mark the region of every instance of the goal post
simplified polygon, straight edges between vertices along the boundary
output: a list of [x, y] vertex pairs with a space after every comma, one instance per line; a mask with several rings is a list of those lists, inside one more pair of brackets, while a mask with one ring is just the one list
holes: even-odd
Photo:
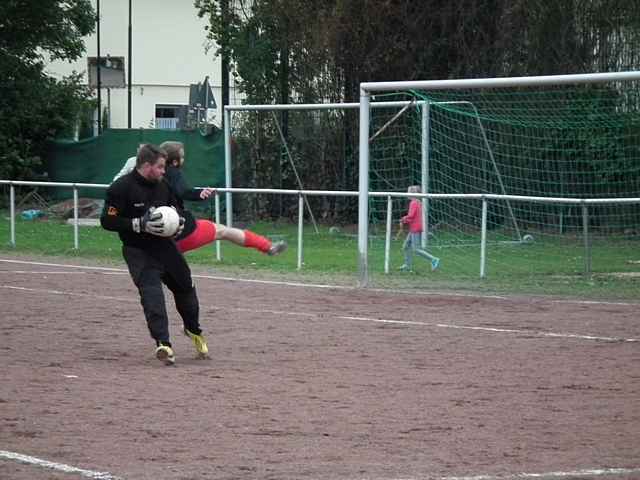
[[[547, 203], [543, 205], [509, 200], [511, 196], [577, 198], [618, 198], [639, 196], [633, 182], [623, 177], [640, 178], [640, 157], [637, 153], [640, 135], [638, 83], [640, 72], [620, 72], [572, 75], [402, 82], [369, 82], [360, 84], [359, 173], [358, 229], [359, 285], [368, 285], [369, 218], [384, 217], [376, 212], [376, 203], [371, 201], [371, 191], [405, 191], [409, 184], [421, 185], [424, 194], [454, 194], [461, 193], [498, 195], [487, 205], [461, 200], [423, 197], [425, 233], [423, 246], [439, 222], [443, 233], [437, 241], [458, 245], [471, 238], [485, 217], [492, 223], [493, 239], [522, 243], [526, 227], [536, 222], [539, 229], [565, 231], [571, 222], [581, 225], [585, 222], [583, 213], [576, 207]], [[402, 98], [416, 105], [408, 113], [406, 126], [386, 127], [382, 134], [371, 109], [373, 102]], [[599, 219], [616, 229], [634, 221], [635, 210], [624, 218], [605, 212], [604, 206], [598, 211]]]
[[[356, 173], [352, 181], [348, 180], [341, 186], [336, 183], [323, 185], [320, 189], [343, 190], [356, 190], [357, 173], [356, 169], [359, 103], [353, 103], [228, 105], [224, 110], [225, 188], [252, 187], [279, 188], [273, 183], [255, 186], [247, 176], [240, 179], [243, 184], [235, 185], [233, 173], [239, 165], [247, 163], [247, 151], [252, 150], [270, 158], [281, 157], [282, 165], [286, 164], [296, 182], [290, 181], [288, 187], [302, 189], [318, 189], [319, 177], [315, 175], [312, 182], [305, 182], [303, 176], [309, 177], [309, 166], [316, 166], [324, 160], [322, 153], [330, 149], [329, 154], [343, 156], [345, 165]], [[382, 101], [373, 103], [372, 108], [377, 111], [385, 111], [390, 116], [399, 115], [413, 103], [408, 101]], [[234, 220], [233, 195], [228, 191], [225, 196], [226, 222], [231, 225]], [[351, 149], [351, 155], [340, 151], [338, 138], [348, 136], [353, 139], [353, 143], [342, 147]], [[315, 214], [305, 200], [306, 209], [315, 226]], [[287, 114], [287, 131], [278, 115]], [[381, 120], [376, 125], [385, 120], [387, 116], [380, 116]], [[355, 206], [352, 213], [358, 213]], [[265, 171], [260, 174], [265, 178]]]

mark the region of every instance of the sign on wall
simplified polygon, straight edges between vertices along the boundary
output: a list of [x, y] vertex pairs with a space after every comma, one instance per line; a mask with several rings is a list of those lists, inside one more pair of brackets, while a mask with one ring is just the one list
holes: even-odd
[[[100, 58], [100, 79], [102, 88], [122, 88], [126, 86], [125, 75], [125, 64], [124, 57], [113, 57], [108, 55]], [[88, 68], [89, 86], [97, 88], [97, 57], [88, 57]]]

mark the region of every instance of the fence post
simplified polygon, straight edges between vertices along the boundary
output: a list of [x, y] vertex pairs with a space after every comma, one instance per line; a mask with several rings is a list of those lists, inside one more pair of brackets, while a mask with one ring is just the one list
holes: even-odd
[[77, 188], [74, 183], [73, 188], [73, 201], [74, 235], [74, 250], [78, 250], [79, 246], [78, 223], [78, 192]]
[[16, 247], [15, 223], [15, 188], [13, 184], [10, 184], [10, 243], [12, 247]]
[[589, 228], [589, 220], [588, 207], [586, 203], [583, 203], [582, 207], [583, 227], [583, 236], [585, 252], [585, 275], [590, 275], [592, 270], [591, 257], [591, 242]]
[[303, 252], [303, 236], [302, 238], [303, 230], [304, 204], [304, 198], [302, 194], [299, 194], [298, 207], [298, 258], [297, 269], [301, 270], [302, 266]]
[[[219, 225], [220, 223], [220, 201], [219, 194], [216, 189], [214, 192], [215, 216], [215, 223]], [[221, 241], [216, 239], [215, 243], [216, 255], [216, 259], [221, 262]]]
[[486, 198], [482, 198], [482, 210], [481, 233], [481, 243], [480, 266], [480, 278], [483, 279], [486, 277], [485, 267], [486, 263], [486, 247], [487, 225], [487, 202]]
[[385, 250], [385, 259], [384, 268], [385, 274], [389, 274], [390, 254], [391, 233], [392, 227], [392, 197], [388, 195], [387, 200], [387, 212], [386, 227]]

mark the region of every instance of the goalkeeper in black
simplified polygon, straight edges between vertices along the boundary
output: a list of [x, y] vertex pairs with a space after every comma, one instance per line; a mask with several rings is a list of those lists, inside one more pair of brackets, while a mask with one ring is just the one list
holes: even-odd
[[[155, 356], [169, 366], [175, 364], [175, 356], [170, 340], [168, 319], [162, 286], [163, 282], [174, 295], [176, 307], [184, 323], [184, 333], [191, 338], [200, 357], [206, 357], [209, 351], [199, 324], [199, 304], [189, 267], [183, 255], [178, 251], [174, 239], [162, 236], [163, 226], [161, 215], [154, 212], [155, 208], [164, 205], [177, 207], [178, 201], [163, 178], [165, 171], [166, 153], [154, 145], [146, 144], [139, 149], [136, 160], [136, 168], [113, 183], [107, 189], [104, 209], [101, 216], [101, 225], [106, 230], [117, 231], [122, 242], [122, 252], [133, 281], [138, 289], [149, 332], [156, 343]], [[180, 233], [184, 223], [182, 216], [181, 221]]]

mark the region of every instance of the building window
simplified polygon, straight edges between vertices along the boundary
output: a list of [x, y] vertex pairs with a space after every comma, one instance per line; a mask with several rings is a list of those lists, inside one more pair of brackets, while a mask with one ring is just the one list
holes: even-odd
[[160, 129], [176, 129], [183, 128], [185, 124], [188, 107], [187, 105], [177, 105], [157, 104], [155, 110], [155, 128]]

